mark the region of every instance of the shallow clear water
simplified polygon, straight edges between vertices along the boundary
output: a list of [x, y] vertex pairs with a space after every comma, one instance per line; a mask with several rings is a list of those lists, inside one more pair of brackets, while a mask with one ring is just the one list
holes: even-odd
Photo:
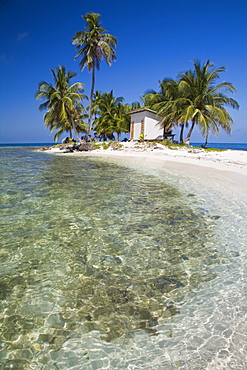
[[1, 164], [2, 180], [0, 185], [1, 207], [1, 328], [2, 346], [0, 352], [3, 369], [245, 369], [246, 353], [246, 290], [244, 278], [246, 259], [246, 207], [226, 189], [214, 189], [199, 180], [180, 176], [144, 163], [131, 162], [127, 165], [120, 159], [110, 161], [98, 158], [58, 156], [33, 151], [29, 148], [6, 148], [1, 148]]

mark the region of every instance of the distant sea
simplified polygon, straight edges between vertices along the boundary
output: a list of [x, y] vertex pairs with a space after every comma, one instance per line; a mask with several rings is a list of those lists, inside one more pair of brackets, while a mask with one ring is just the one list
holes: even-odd
[[[238, 150], [242, 150], [247, 151], [247, 143], [209, 143], [208, 145], [207, 143], [207, 148], [225, 149]], [[0, 144], [0, 147], [17, 146], [28, 146], [26, 147], [35, 146], [48, 146], [56, 144], [54, 143], [17, 143], [19, 144], [13, 143], [14, 144], [9, 143], [7, 144]], [[191, 143], [191, 146], [198, 147], [199, 147], [203, 144], [201, 143]]]
[[[227, 149], [236, 150], [242, 150], [247, 151], [247, 143], [208, 143], [206, 147], [207, 148]], [[203, 144], [201, 143], [191, 143], [192, 146], [199, 147]]]

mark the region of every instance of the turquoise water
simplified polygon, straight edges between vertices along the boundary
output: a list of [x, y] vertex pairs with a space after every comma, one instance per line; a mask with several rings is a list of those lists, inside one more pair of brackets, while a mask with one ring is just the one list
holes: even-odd
[[99, 158], [62, 156], [33, 151], [31, 147], [2, 147], [1, 152], [1, 247], [0, 251], [1, 269], [1, 363], [3, 369], [204, 369], [245, 368], [245, 341], [244, 319], [246, 312], [244, 278], [246, 258], [246, 208], [225, 189], [221, 197], [209, 187], [198, 185], [197, 180], [179, 177], [162, 169], [130, 161], [128, 165], [119, 159], [109, 161]]
[[[227, 149], [236, 150], [242, 150], [247, 151], [247, 143], [208, 143], [207, 146], [207, 148]], [[55, 144], [53, 143], [36, 143], [30, 144], [32, 143], [25, 144], [21, 143], [23, 144], [0, 144], [0, 147], [19, 146], [42, 146], [40, 147], [46, 146], [50, 146]], [[202, 142], [200, 143], [191, 143], [191, 146], [199, 147], [203, 144], [205, 144]]]
[[[207, 148], [214, 148], [221, 149], [226, 150], [224, 149], [238, 150], [242, 150], [247, 151], [247, 143], [208, 143], [206, 147]], [[200, 147], [200, 146], [205, 143], [191, 143], [192, 146]]]

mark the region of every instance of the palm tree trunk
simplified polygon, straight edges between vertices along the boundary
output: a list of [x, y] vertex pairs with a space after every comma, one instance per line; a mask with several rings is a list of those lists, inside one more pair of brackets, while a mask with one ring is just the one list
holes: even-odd
[[93, 95], [95, 84], [95, 66], [93, 66], [92, 73], [92, 82], [90, 96], [89, 114], [88, 121], [88, 131], [86, 136], [90, 135], [91, 131], [91, 127], [92, 111], [93, 99]]
[[205, 143], [200, 146], [203, 148], [205, 148], [208, 142], [208, 137], [209, 133], [207, 131], [205, 138]]
[[165, 139], [166, 127], [164, 124], [163, 129], [163, 141]]
[[186, 125], [182, 124], [181, 123], [180, 137], [180, 144], [184, 143], [183, 142], [183, 138], [184, 126]]
[[195, 125], [195, 121], [193, 119], [191, 127], [184, 142], [186, 145], [190, 145], [190, 141], [191, 135]]
[[73, 118], [71, 118], [72, 126], [77, 139], [80, 143], [82, 142], [81, 138], [80, 138], [74, 122]]

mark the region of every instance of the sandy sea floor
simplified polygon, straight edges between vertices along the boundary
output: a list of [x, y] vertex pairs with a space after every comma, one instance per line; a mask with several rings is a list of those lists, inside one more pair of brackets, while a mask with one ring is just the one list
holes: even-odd
[[[131, 351], [119, 350], [126, 359], [126, 363], [135, 362], [136, 358], [146, 358], [141, 367], [146, 369], [149, 356], [151, 369], [207, 369], [211, 370], [236, 369], [245, 369], [247, 365], [246, 360], [246, 316], [247, 312], [245, 283], [246, 279], [246, 250], [245, 243], [247, 231], [246, 218], [247, 196], [247, 151], [206, 152], [199, 150], [179, 150], [161, 149], [159, 145], [154, 149], [140, 147], [135, 148], [133, 143], [128, 143], [120, 150], [98, 150], [88, 153], [75, 153], [71, 155], [87, 156], [99, 158], [108, 163], [115, 163], [158, 176], [169, 172], [171, 183], [176, 184], [181, 188], [193, 189], [211, 212], [217, 211], [222, 219], [218, 226], [218, 231], [216, 249], [233, 257], [230, 263], [217, 267], [215, 271], [218, 277], [204, 286], [204, 288], [194, 292], [194, 296], [187, 297], [188, 301], [181, 309], [180, 314], [174, 317], [171, 321], [160, 327], [159, 336], [147, 338], [138, 335], [134, 338], [135, 356]], [[152, 351], [162, 356], [162, 362], [153, 360]]]
[[20, 151], [19, 163], [10, 151], [14, 172], [9, 174], [10, 159], [6, 158], [6, 175], [2, 184], [5, 221], [3, 228], [2, 270], [6, 297], [2, 300], [3, 340], [4, 345], [1, 351], [6, 369], [13, 365], [36, 369], [79, 369], [211, 370], [246, 369], [247, 348], [246, 263], [247, 221], [246, 217], [247, 199], [247, 152], [231, 151], [213, 153], [178, 151], [164, 149], [136, 148], [130, 142], [121, 150], [96, 150], [91, 152], [62, 154], [59, 149], [39, 153]]

